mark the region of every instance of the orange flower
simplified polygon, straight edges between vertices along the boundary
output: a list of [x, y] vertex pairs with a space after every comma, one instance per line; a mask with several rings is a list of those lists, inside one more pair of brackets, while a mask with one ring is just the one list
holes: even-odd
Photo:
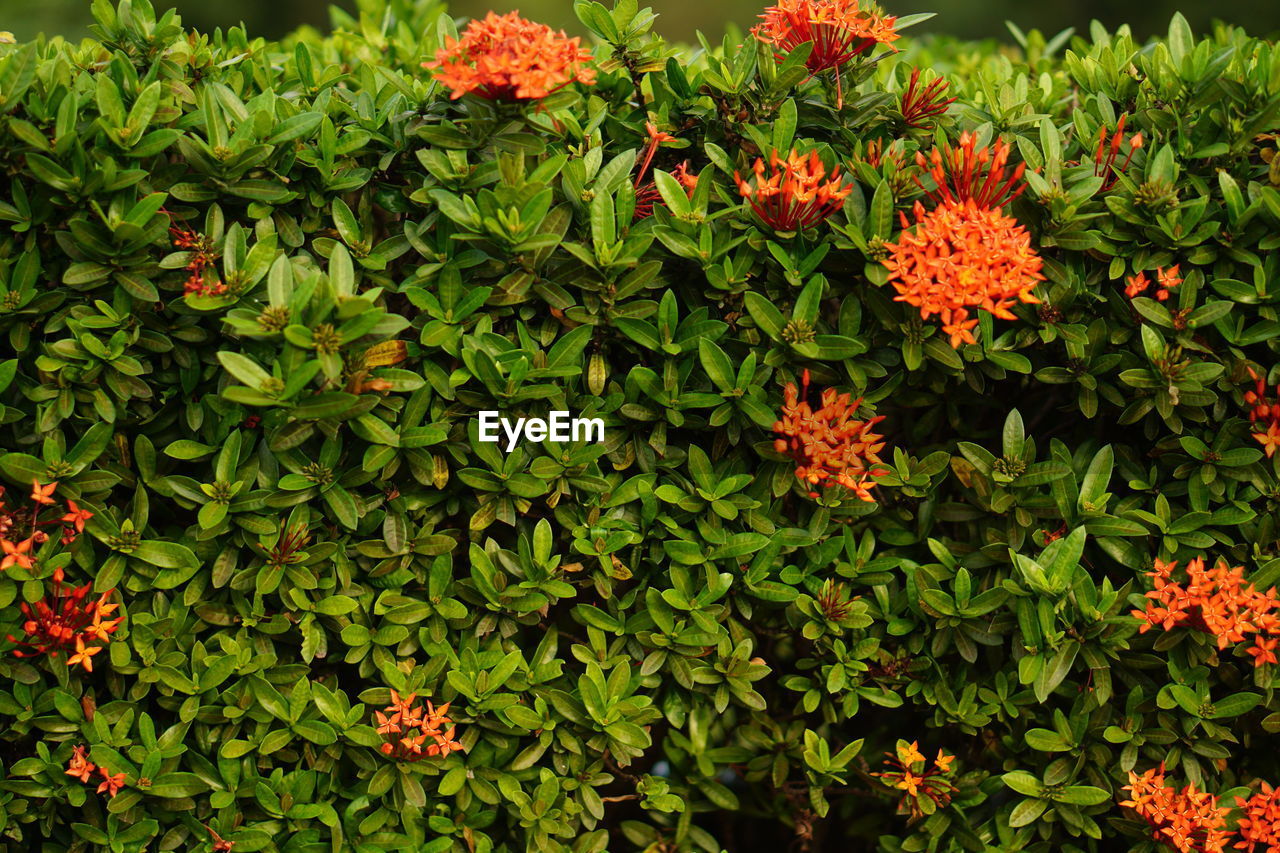
[[1280, 445], [1280, 421], [1273, 421], [1268, 426], [1266, 431], [1261, 433], [1252, 433], [1253, 438], [1262, 444], [1267, 457], [1272, 457]]
[[[1167, 269], [1161, 268], [1157, 269], [1158, 287], [1154, 296], [1160, 301], [1166, 301], [1170, 295], [1170, 289], [1174, 288], [1181, 284], [1183, 280], [1179, 275], [1179, 265], [1175, 265]], [[1125, 291], [1125, 296], [1131, 299], [1146, 292], [1152, 284], [1145, 272], [1140, 272], [1134, 276], [1126, 278], [1127, 285]]]
[[944, 751], [940, 749], [935, 760], [935, 764], [939, 770], [945, 773], [950, 771], [950, 767], [955, 758], [953, 755], [947, 755]]
[[71, 525], [77, 533], [82, 533], [85, 528], [85, 522], [95, 515], [88, 510], [80, 509], [74, 500], [66, 500], [68, 512], [61, 517], [60, 521]]
[[837, 109], [842, 105], [839, 70], [842, 65], [882, 43], [897, 52], [892, 43], [900, 37], [894, 30], [896, 18], [861, 9], [858, 0], [780, 0], [777, 4], [768, 8], [759, 16], [764, 22], [752, 28], [752, 34], [760, 41], [780, 49], [779, 57], [808, 42], [813, 45], [805, 64], [811, 74], [834, 69], [838, 88]]
[[1130, 799], [1120, 802], [1120, 806], [1130, 808], [1153, 829], [1153, 839], [1184, 853], [1224, 853], [1224, 845], [1230, 840], [1230, 834], [1225, 828], [1229, 807], [1218, 807], [1218, 797], [1198, 791], [1192, 784], [1179, 791], [1165, 785], [1163, 766], [1140, 775], [1129, 770], [1129, 784], [1121, 789], [1130, 792]]
[[753, 168], [754, 181], [744, 180], [737, 171], [734, 175], [741, 196], [748, 200], [753, 210], [762, 222], [778, 231], [790, 232], [799, 231], [818, 223], [842, 207], [845, 199], [853, 190], [852, 184], [845, 184], [838, 165], [828, 173], [816, 150], [805, 156], [793, 150], [783, 159], [776, 150], [772, 152], [767, 167], [763, 158], [757, 158]]
[[102, 650], [102, 646], [87, 647], [82, 637], [75, 638], [75, 654], [68, 659], [68, 666], [75, 666], [77, 663], [82, 665], [86, 671], [92, 671], [92, 656], [98, 653]]
[[1028, 230], [999, 210], [983, 206], [970, 197], [961, 202], [948, 200], [927, 214], [919, 201], [915, 206], [916, 227], [913, 233], [904, 213], [901, 220], [904, 229], [897, 243], [884, 244], [891, 254], [881, 262], [890, 270], [888, 278], [899, 294], [894, 298], [919, 308], [922, 320], [938, 314], [954, 348], [964, 343], [977, 343], [971, 332], [979, 320], [970, 317], [969, 308], [980, 308], [1002, 319], [1016, 319], [1010, 310], [1016, 302], [1039, 303], [1032, 292], [1041, 279], [1042, 260], [1031, 246]]
[[76, 746], [67, 768], [64, 774], [78, 778], [83, 783], [88, 782], [92, 773], [95, 769], [95, 765], [88, 760], [85, 746]]
[[42, 505], [51, 505], [55, 503], [52, 497], [58, 485], [56, 481], [46, 486], [41, 486], [38, 480], [33, 480], [33, 489], [31, 495], [31, 499], [34, 503]]
[[897, 759], [905, 766], [909, 766], [918, 762], [923, 762], [926, 760], [923, 754], [919, 750], [918, 745], [918, 741], [914, 741], [908, 745], [900, 747], [897, 752]]
[[1257, 845], [1262, 845], [1265, 853], [1280, 853], [1280, 792], [1267, 783], [1262, 781], [1260, 790], [1247, 799], [1237, 797], [1236, 801], [1246, 814], [1239, 820], [1239, 833], [1242, 840], [1234, 845], [1237, 849], [1252, 853]]
[[5, 556], [0, 561], [0, 571], [16, 564], [19, 568], [32, 569], [34, 564], [30, 554], [33, 543], [33, 537], [29, 537], [23, 541], [15, 543], [7, 539], [0, 539], [0, 548]]
[[557, 33], [547, 26], [526, 20], [515, 11], [500, 16], [491, 11], [483, 20], [471, 20], [460, 39], [447, 38], [445, 47], [438, 51], [434, 60], [423, 63], [424, 68], [432, 69], [441, 84], [451, 89], [451, 98], [456, 99], [470, 92], [488, 100], [511, 101], [534, 100], [544, 98], [575, 81], [585, 84], [594, 84], [595, 70], [587, 65], [592, 58], [590, 53], [581, 49], [579, 37], [568, 38], [563, 31]]
[[108, 792], [112, 798], [117, 794], [119, 790], [125, 786], [126, 776], [124, 773], [120, 773], [112, 775], [106, 767], [99, 766], [98, 770], [104, 781], [100, 783], [97, 789], [97, 793]]
[[1178, 563], [1156, 560], [1154, 570], [1150, 572], [1155, 588], [1145, 594], [1151, 600], [1144, 611], [1134, 610], [1131, 614], [1145, 623], [1139, 629], [1141, 634], [1158, 624], [1165, 631], [1177, 627], [1185, 627], [1214, 635], [1220, 650], [1255, 635], [1255, 646], [1249, 650], [1257, 667], [1276, 662], [1274, 636], [1280, 635], [1280, 609], [1274, 588], [1263, 594], [1243, 578], [1243, 567], [1230, 568], [1222, 560], [1212, 569], [1206, 569], [1202, 557], [1187, 563], [1185, 584], [1172, 578]]
[[[792, 457], [797, 463], [796, 476], [808, 485], [842, 486], [850, 490], [862, 501], [874, 501], [869, 490], [875, 478], [888, 474], [887, 470], [875, 467], [882, 462], [877, 454], [885, 447], [881, 437], [870, 430], [884, 417], [879, 416], [863, 421], [855, 417], [862, 400], [852, 400], [847, 393], [839, 394], [833, 389], [824, 390], [820, 408], [814, 411], [792, 382], [785, 385], [782, 418], [774, 424], [774, 432], [780, 436], [775, 442], [775, 449]], [[802, 384], [803, 396], [808, 397], [809, 371], [805, 370]], [[817, 491], [810, 491], [810, 497], [818, 497]]]

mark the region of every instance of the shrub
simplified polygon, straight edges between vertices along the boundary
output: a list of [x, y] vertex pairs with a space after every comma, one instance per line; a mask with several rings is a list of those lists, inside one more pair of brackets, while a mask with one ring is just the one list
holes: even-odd
[[[1280, 52], [1231, 27], [1197, 41], [1181, 16], [1151, 45], [1094, 26], [1088, 36], [1016, 34], [1017, 49], [899, 36], [922, 16], [888, 17], [848, 0], [781, 0], [758, 30], [692, 49], [666, 46], [633, 0], [576, 3], [591, 45], [508, 15], [463, 29], [429, 1], [362, 0], [360, 14], [275, 44], [232, 30], [198, 35], [139, 0], [94, 0], [95, 38], [0, 44], [0, 471], [3, 493], [0, 828], [10, 849], [374, 851], [834, 849], [1091, 851], [1166, 848], [1277, 850], [1276, 670], [1279, 446]], [[482, 441], [480, 412], [539, 419], [555, 410], [604, 421], [604, 439]]]

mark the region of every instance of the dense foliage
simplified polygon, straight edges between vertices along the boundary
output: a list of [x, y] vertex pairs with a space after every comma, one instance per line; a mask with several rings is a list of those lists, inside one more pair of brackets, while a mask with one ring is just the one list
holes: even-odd
[[[265, 42], [238, 31], [198, 35], [139, 0], [95, 0], [96, 39], [0, 45], [0, 623], [0, 832], [10, 849], [87, 850], [873, 850], [1280, 849], [1276, 583], [1280, 578], [1280, 315], [1280, 51], [1233, 29], [1197, 41], [1180, 16], [1158, 44], [1103, 30], [992, 52], [903, 32], [920, 17], [887, 18], [845, 0], [781, 0], [754, 32], [692, 49], [664, 45], [634, 2], [576, 4], [596, 44], [579, 44], [515, 16], [492, 16], [463, 30], [427, 0], [367, 0], [331, 34]], [[605, 420], [604, 442], [481, 442], [479, 412], [540, 418], [555, 410]]]

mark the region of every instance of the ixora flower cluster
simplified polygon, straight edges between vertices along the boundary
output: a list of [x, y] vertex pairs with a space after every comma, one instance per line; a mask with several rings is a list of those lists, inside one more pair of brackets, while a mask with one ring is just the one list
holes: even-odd
[[[65, 572], [60, 566], [52, 573], [52, 592], [34, 603], [19, 602], [24, 636], [7, 635], [8, 641], [24, 647], [13, 650], [14, 655], [20, 657], [67, 654], [67, 665], [93, 671], [92, 657], [102, 651], [124, 618], [108, 618], [120, 605], [107, 602], [114, 591], [105, 592], [95, 599], [86, 601], [93, 583], [74, 588], [65, 587]], [[59, 483], [42, 484], [34, 480], [27, 509], [10, 508], [4, 500], [5, 489], [0, 486], [0, 547], [4, 548], [0, 569], [36, 570], [40, 547], [51, 540], [47, 527], [60, 526], [61, 532], [56, 544], [70, 545], [84, 532], [86, 522], [94, 515], [70, 499], [61, 504], [54, 497]]]
[[1026, 164], [1020, 164], [1006, 175], [1010, 144], [1000, 141], [992, 147], [978, 147], [975, 135], [964, 132], [957, 148], [942, 150], [935, 147], [928, 158], [918, 151], [917, 166], [928, 171], [936, 187], [925, 194], [937, 205], [928, 213], [919, 201], [914, 205], [915, 227], [913, 232], [905, 213], [900, 213], [903, 232], [897, 242], [885, 244], [891, 255], [883, 260], [899, 300], [919, 308], [922, 320], [938, 315], [954, 349], [977, 342], [972, 332], [979, 322], [969, 309], [982, 309], [1003, 320], [1017, 319], [1010, 310], [1016, 302], [1039, 303], [1032, 291], [1042, 279], [1042, 260], [1031, 244], [1029, 231], [1002, 210], [1026, 188], [1021, 180]]
[[894, 753], [884, 753], [887, 757], [884, 763], [892, 769], [871, 774], [887, 785], [903, 792], [898, 811], [917, 819], [947, 805], [957, 788], [950, 778], [955, 757], [940, 749], [930, 768], [927, 758], [919, 750], [918, 741], [911, 742], [899, 741]]
[[763, 22], [752, 29], [752, 34], [762, 42], [777, 47], [781, 57], [807, 43], [812, 46], [805, 65], [811, 74], [834, 70], [837, 88], [837, 110], [843, 104], [840, 73], [845, 64], [869, 52], [878, 45], [885, 45], [896, 51], [892, 43], [900, 37], [895, 29], [896, 18], [861, 8], [858, 0], [782, 0], [759, 15]]
[[1275, 789], [1264, 781], [1249, 798], [1237, 797], [1235, 801], [1241, 812], [1238, 818], [1238, 829], [1234, 832], [1229, 829], [1229, 819], [1234, 809], [1220, 804], [1218, 796], [1201, 791], [1193, 784], [1178, 789], [1166, 783], [1164, 766], [1140, 774], [1129, 771], [1129, 784], [1122, 788], [1130, 797], [1119, 804], [1130, 809], [1151, 827], [1153, 839], [1180, 853], [1226, 853], [1231, 850], [1242, 850], [1246, 853], [1280, 853], [1280, 800]]
[[393, 689], [391, 693], [392, 703], [381, 712], [375, 712], [377, 731], [385, 740], [380, 749], [383, 754], [398, 761], [416, 762], [431, 757], [447, 757], [451, 752], [463, 750], [461, 743], [455, 740], [455, 727], [447, 714], [451, 703], [446, 703], [437, 708], [428, 700], [425, 708], [415, 705], [417, 695], [412, 693], [403, 698]]
[[1255, 383], [1254, 389], [1244, 393], [1244, 402], [1249, 408], [1249, 421], [1254, 430], [1250, 435], [1262, 445], [1267, 457], [1272, 457], [1280, 445], [1280, 385], [1276, 389], [1275, 398], [1268, 396], [1265, 380], [1249, 367], [1249, 374]]
[[[796, 477], [810, 486], [821, 485], [825, 488], [840, 486], [852, 492], [858, 499], [869, 502], [874, 500], [869, 490], [876, 477], [886, 474], [878, 454], [884, 447], [882, 436], [872, 432], [872, 428], [884, 418], [879, 416], [864, 420], [856, 416], [862, 400], [829, 388], [822, 392], [819, 408], [815, 409], [808, 402], [810, 375], [805, 369], [800, 390], [791, 382], [784, 389], [785, 403], [779, 420], [774, 424], [776, 450], [793, 458], [797, 462]], [[818, 497], [819, 492], [811, 491], [810, 497]]]
[[1154, 570], [1149, 573], [1156, 587], [1145, 594], [1150, 600], [1144, 610], [1134, 610], [1132, 614], [1143, 622], [1140, 631], [1145, 632], [1156, 625], [1167, 631], [1176, 627], [1185, 627], [1213, 635], [1220, 650], [1253, 637], [1254, 643], [1247, 651], [1253, 658], [1256, 666], [1278, 663], [1276, 650], [1280, 640], [1280, 615], [1275, 588], [1262, 593], [1244, 579], [1242, 567], [1231, 568], [1221, 560], [1211, 569], [1206, 569], [1203, 557], [1187, 563], [1185, 582], [1174, 578], [1177, 562], [1155, 561]]
[[752, 212], [767, 226], [782, 232], [797, 232], [820, 222], [842, 207], [844, 200], [852, 192], [853, 186], [842, 179], [838, 166], [828, 171], [815, 150], [804, 156], [793, 150], [784, 158], [776, 151], [772, 152], [767, 167], [763, 158], [757, 158], [753, 168], [753, 179], [747, 181], [737, 172], [733, 175], [741, 196], [749, 202]]
[[472, 92], [488, 101], [526, 101], [544, 98], [575, 81], [586, 84], [594, 83], [595, 71], [589, 64], [592, 55], [581, 48], [578, 36], [571, 38], [544, 25], [528, 21], [514, 11], [500, 16], [491, 11], [483, 20], [471, 20], [460, 39], [449, 38], [433, 60], [423, 63], [423, 67], [433, 70], [440, 83], [449, 88], [454, 100]]
[[86, 747], [81, 745], [75, 747], [67, 768], [65, 774], [78, 779], [84, 783], [90, 783], [95, 774], [101, 778], [96, 790], [100, 793], [108, 793], [113, 799], [126, 783], [126, 773], [113, 774], [106, 766], [96, 765], [88, 759]]

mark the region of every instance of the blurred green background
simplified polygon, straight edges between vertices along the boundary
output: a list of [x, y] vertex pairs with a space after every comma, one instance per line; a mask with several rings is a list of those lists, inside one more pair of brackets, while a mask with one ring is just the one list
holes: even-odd
[[[1003, 22], [1011, 20], [1025, 30], [1037, 28], [1050, 35], [1072, 25], [1083, 32], [1093, 18], [1111, 27], [1128, 22], [1140, 38], [1165, 32], [1171, 13], [1180, 9], [1200, 32], [1216, 18], [1246, 27], [1255, 36], [1273, 36], [1280, 27], [1280, 0], [1145, 0], [1141, 2], [1112, 2], [1108, 0], [889, 0], [884, 4], [893, 15], [933, 10], [939, 15], [915, 31], [940, 31], [967, 38], [992, 37], [1010, 39]], [[327, 26], [329, 0], [153, 0], [159, 10], [169, 5], [177, 6], [186, 24], [204, 31], [244, 22], [252, 35], [277, 36], [302, 23]], [[650, 0], [647, 4], [660, 14], [656, 28], [670, 40], [690, 40], [698, 28], [717, 41], [727, 20], [746, 28], [768, 0]], [[42, 32], [76, 38], [86, 34], [89, 0], [0, 0], [0, 29], [13, 31], [21, 40]], [[572, 13], [572, 0], [456, 0], [450, 6], [457, 15], [479, 15], [491, 8], [502, 13], [517, 7], [527, 17], [578, 33], [583, 32]]]

